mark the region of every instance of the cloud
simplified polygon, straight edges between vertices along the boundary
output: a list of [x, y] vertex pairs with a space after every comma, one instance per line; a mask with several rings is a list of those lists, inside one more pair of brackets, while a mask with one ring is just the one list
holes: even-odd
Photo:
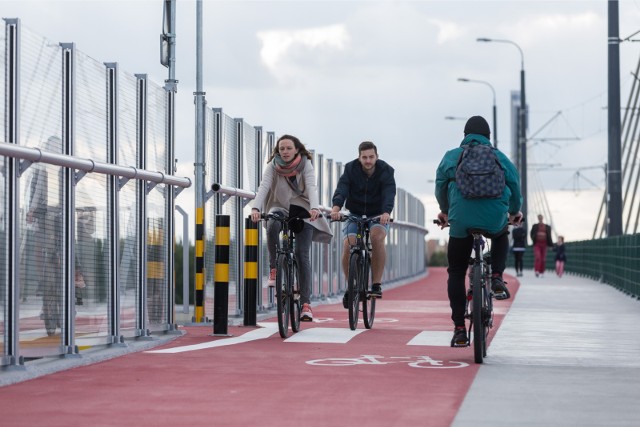
[[437, 37], [437, 44], [443, 44], [452, 41], [459, 40], [467, 36], [467, 31], [461, 26], [453, 22], [434, 19], [428, 19], [428, 22], [438, 28]]
[[281, 78], [293, 73], [298, 69], [295, 58], [297, 54], [307, 55], [311, 54], [316, 55], [326, 52], [342, 51], [347, 48], [350, 38], [346, 28], [342, 23], [328, 26], [295, 30], [273, 30], [257, 32], [257, 37], [261, 42], [260, 57], [262, 62], [274, 76]]

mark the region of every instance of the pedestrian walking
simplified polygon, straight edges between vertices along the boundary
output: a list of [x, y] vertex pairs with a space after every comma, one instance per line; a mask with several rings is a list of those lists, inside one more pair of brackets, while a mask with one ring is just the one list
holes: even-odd
[[512, 247], [512, 251], [514, 255], [515, 260], [515, 264], [516, 276], [520, 277], [523, 276], [523, 259], [525, 251], [526, 245], [526, 231], [521, 223], [514, 226], [511, 232], [513, 241]]
[[558, 236], [556, 244], [554, 247], [554, 251], [556, 252], [555, 259], [555, 265], [556, 273], [560, 278], [563, 276], [566, 259], [565, 249], [564, 236]]
[[544, 275], [547, 250], [549, 247], [553, 247], [553, 243], [551, 237], [551, 227], [543, 222], [543, 215], [539, 214], [537, 217], [538, 219], [538, 223], [533, 225], [530, 234], [530, 236], [533, 242], [534, 260], [534, 268], [535, 276], [539, 277]]

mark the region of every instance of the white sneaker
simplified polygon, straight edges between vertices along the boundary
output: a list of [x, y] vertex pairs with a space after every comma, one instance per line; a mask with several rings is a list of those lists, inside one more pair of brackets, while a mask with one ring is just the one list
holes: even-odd
[[306, 303], [302, 305], [301, 315], [300, 320], [303, 321], [313, 321], [313, 314], [311, 309], [310, 304]]

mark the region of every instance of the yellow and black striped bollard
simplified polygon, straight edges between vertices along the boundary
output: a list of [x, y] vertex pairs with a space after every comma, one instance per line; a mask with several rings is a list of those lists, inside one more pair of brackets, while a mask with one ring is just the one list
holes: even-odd
[[228, 303], [229, 271], [230, 249], [230, 215], [216, 215], [215, 245], [214, 285], [214, 309], [213, 334], [228, 336]]
[[256, 326], [257, 322], [257, 303], [258, 269], [258, 223], [254, 223], [250, 217], [245, 219], [245, 246], [244, 269], [244, 326]]

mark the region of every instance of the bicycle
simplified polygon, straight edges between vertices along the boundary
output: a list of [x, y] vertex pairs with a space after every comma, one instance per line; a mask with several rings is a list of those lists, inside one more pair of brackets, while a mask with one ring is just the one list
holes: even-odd
[[281, 212], [275, 212], [273, 213], [261, 214], [261, 220], [273, 220], [279, 222], [281, 226], [281, 238], [277, 245], [276, 258], [276, 279], [275, 283], [276, 293], [276, 299], [279, 333], [282, 338], [287, 338], [289, 333], [289, 321], [292, 331], [296, 334], [300, 329], [300, 316], [301, 310], [300, 295], [301, 297], [297, 263], [294, 251], [295, 233], [292, 229], [293, 222], [303, 220], [299, 216], [287, 217]]
[[468, 336], [473, 329], [474, 355], [475, 363], [482, 363], [487, 354], [487, 340], [489, 331], [493, 326], [493, 291], [491, 290], [490, 253], [483, 253], [483, 231], [478, 229], [471, 229], [470, 232], [474, 238], [473, 245], [474, 256], [469, 260], [472, 267], [470, 274], [470, 284], [468, 295], [470, 294], [472, 305], [470, 313], [469, 310], [469, 295], [467, 298], [467, 312], [466, 316], [471, 319]]
[[[469, 261], [471, 268], [469, 275], [469, 287], [467, 291], [467, 302], [465, 310], [465, 318], [471, 319], [467, 334], [468, 338], [473, 333], [474, 361], [480, 364], [487, 355], [487, 343], [489, 331], [493, 326], [493, 303], [494, 293], [491, 288], [491, 256], [488, 246], [485, 253], [483, 236], [488, 232], [484, 230], [472, 228], [468, 231], [473, 237], [473, 255]], [[442, 226], [439, 220], [435, 219], [433, 223]], [[470, 340], [467, 340], [466, 346], [470, 346]], [[471, 300], [471, 307], [468, 306]]]
[[349, 315], [349, 325], [351, 330], [356, 330], [360, 311], [362, 311], [364, 324], [366, 329], [371, 329], [374, 323], [375, 315], [376, 297], [371, 294], [372, 287], [371, 272], [371, 255], [372, 249], [370, 239], [370, 223], [373, 221], [379, 221], [380, 215], [372, 217], [360, 216], [352, 214], [342, 214], [340, 222], [348, 221], [357, 224], [356, 241], [352, 244], [350, 241], [350, 252], [348, 268], [348, 282], [347, 295]]

